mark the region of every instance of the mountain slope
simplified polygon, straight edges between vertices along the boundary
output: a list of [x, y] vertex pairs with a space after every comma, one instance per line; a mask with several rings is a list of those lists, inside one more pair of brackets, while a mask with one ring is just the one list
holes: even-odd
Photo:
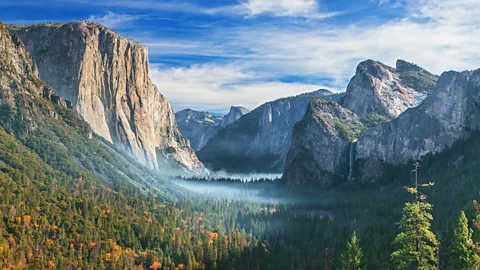
[[[11, 37], [0, 21], [0, 269], [157, 269], [161, 266], [172, 268], [183, 265], [189, 268], [214, 268], [215, 265], [228, 262], [234, 264], [236, 259], [247, 246], [255, 246], [258, 240], [251, 236], [247, 242], [246, 234], [234, 228], [228, 232], [222, 220], [230, 220], [230, 216], [222, 212], [222, 218], [216, 216], [217, 210], [210, 204], [208, 208], [199, 201], [192, 202], [192, 194], [164, 180], [163, 176], [148, 169], [117, 149], [105, 139], [93, 134], [90, 127], [77, 112], [66, 107], [68, 102], [59, 97], [54, 90], [39, 78], [36, 66], [18, 38]], [[223, 249], [224, 253], [212, 258], [203, 255], [208, 252], [212, 253], [211, 241], [213, 236], [223, 243], [234, 243]], [[187, 199], [174, 203], [182, 209], [172, 206], [176, 198]]]
[[213, 136], [217, 134], [219, 130], [234, 122], [244, 115], [249, 112], [247, 108], [232, 106], [228, 114], [222, 117], [220, 116], [214, 116], [208, 112], [202, 112], [186, 109], [175, 113], [177, 124], [182, 135], [189, 141], [192, 148], [196, 151], [201, 150]]
[[283, 179], [291, 183], [317, 183], [324, 187], [329, 186], [336, 180], [341, 179], [346, 179], [348, 174], [349, 153], [349, 147], [352, 141], [366, 128], [359, 117], [354, 113], [342, 107], [336, 103], [319, 98], [313, 98], [310, 103], [303, 119], [296, 124], [293, 131], [291, 146], [287, 156]]
[[47, 24], [31, 26], [9, 26], [10, 33], [20, 36], [38, 66], [40, 78], [57, 90], [60, 96], [72, 102], [72, 106], [79, 112], [96, 133], [115, 145], [136, 157], [139, 161], [153, 168], [164, 167], [163, 161], [171, 159], [192, 170], [204, 168], [177, 129], [172, 108], [167, 100], [150, 80], [147, 47], [121, 36], [98, 24], [82, 21], [82, 22]]
[[399, 166], [411, 160], [416, 160], [428, 154], [441, 152], [458, 140], [468, 138], [472, 131], [478, 129], [480, 122], [479, 96], [480, 90], [480, 69], [470, 74], [451, 71], [443, 73], [439, 79], [435, 88], [420, 106], [406, 111], [398, 118], [368, 131], [358, 142], [357, 162], [365, 163], [365, 169], [360, 173], [365, 180], [378, 178], [383, 173], [384, 164]]
[[294, 124], [303, 117], [310, 101], [314, 97], [323, 97], [327, 99], [337, 100], [342, 96], [326, 90], [319, 90], [314, 92], [301, 95], [294, 97], [285, 98], [263, 104], [257, 108], [225, 128], [212, 138], [202, 150], [198, 152], [198, 156], [206, 166], [212, 169], [217, 170], [225, 169], [230, 171], [245, 172], [251, 171], [264, 172], [280, 172], [283, 170], [285, 159], [291, 140], [292, 131]]
[[[302, 183], [306, 182], [317, 183], [326, 186], [354, 179], [358, 174], [354, 174], [362, 166], [355, 163], [355, 157], [366, 156], [376, 147], [378, 142], [384, 140], [397, 140], [388, 134], [382, 134], [371, 140], [368, 146], [363, 147], [363, 135], [370, 130], [380, 130], [380, 124], [391, 121], [393, 123], [399, 118], [430, 97], [434, 92], [432, 84], [436, 83], [437, 77], [425, 70], [413, 64], [401, 60], [397, 60], [397, 69], [389, 67], [379, 62], [368, 60], [359, 64], [355, 75], [350, 82], [345, 95], [340, 102], [340, 106], [327, 105], [313, 100], [301, 123], [295, 126], [292, 142], [284, 172], [283, 179], [291, 183]], [[374, 172], [377, 164], [371, 166], [365, 172]], [[390, 154], [392, 150], [382, 146], [378, 146]], [[411, 119], [406, 125], [414, 125], [415, 121]], [[406, 140], [410, 139], [411, 134], [404, 134]], [[357, 148], [357, 141], [362, 141]], [[410, 87], [418, 87], [418, 90]]]

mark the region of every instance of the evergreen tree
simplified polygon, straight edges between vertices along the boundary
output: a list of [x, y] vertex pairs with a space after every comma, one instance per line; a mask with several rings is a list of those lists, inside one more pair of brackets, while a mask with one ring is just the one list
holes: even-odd
[[476, 253], [476, 248], [473, 242], [472, 237], [473, 230], [468, 227], [468, 221], [463, 210], [460, 215], [458, 220], [458, 224], [454, 231], [454, 235], [450, 249], [449, 263], [450, 267], [449, 269], [453, 269], [457, 270], [461, 269], [463, 270], [480, 269], [480, 257]]
[[363, 253], [361, 248], [359, 245], [359, 241], [357, 237], [356, 232], [354, 232], [350, 240], [348, 242], [347, 240], [346, 249], [341, 253], [340, 257], [339, 268], [341, 270], [361, 270], [363, 265]]
[[433, 217], [430, 213], [432, 209], [432, 205], [426, 202], [426, 196], [418, 191], [418, 187], [432, 187], [433, 183], [418, 185], [418, 171], [419, 165], [417, 161], [414, 171], [415, 175], [415, 185], [412, 187], [406, 187], [407, 191], [415, 196], [414, 201], [406, 203], [403, 209], [403, 214], [401, 219], [398, 223], [401, 233], [397, 235], [393, 244], [399, 247], [391, 255], [392, 260], [396, 269], [437, 269], [437, 256], [438, 242], [434, 233], [430, 230]]

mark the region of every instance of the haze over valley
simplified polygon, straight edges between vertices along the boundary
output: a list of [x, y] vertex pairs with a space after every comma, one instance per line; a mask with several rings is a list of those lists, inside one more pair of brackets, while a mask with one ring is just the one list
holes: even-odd
[[0, 0], [0, 167], [0, 269], [356, 269], [480, 269], [480, 155], [480, 73], [478, 4], [468, 0], [396, 1], [265, 0], [193, 1], [116, 1], [60, 0], [49, 3], [28, 0], [13, 2]]

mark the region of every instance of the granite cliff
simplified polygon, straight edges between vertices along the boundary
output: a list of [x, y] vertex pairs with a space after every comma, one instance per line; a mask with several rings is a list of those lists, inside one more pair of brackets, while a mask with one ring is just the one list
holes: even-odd
[[236, 106], [232, 106], [228, 114], [224, 116], [215, 116], [208, 112], [203, 112], [186, 109], [175, 113], [176, 120], [180, 131], [185, 138], [189, 141], [192, 148], [196, 151], [200, 151], [212, 137], [216, 135], [219, 131], [249, 112], [249, 110], [243, 107]]
[[327, 99], [338, 101], [342, 96], [341, 94], [335, 94], [327, 90], [320, 90], [313, 92], [304, 94], [293, 97], [284, 98], [265, 103], [218, 132], [215, 136], [210, 139], [205, 147], [198, 152], [199, 159], [209, 168], [216, 170], [224, 169], [235, 172], [282, 172], [291, 140], [293, 127], [304, 115], [308, 105], [313, 97], [323, 97]]
[[365, 126], [356, 114], [342, 107], [336, 103], [320, 98], [313, 98], [310, 103], [303, 119], [296, 124], [293, 131], [292, 142], [288, 153], [283, 177], [293, 183], [317, 183], [324, 187], [342, 179], [346, 179], [348, 174], [348, 157], [349, 147], [353, 139], [365, 129]]
[[[377, 176], [381, 173], [380, 165], [384, 162], [394, 163], [395, 151], [407, 151], [406, 148], [392, 146], [399, 140], [412, 143], [412, 152], [423, 146], [421, 140], [415, 141], [411, 133], [412, 128], [418, 134], [424, 133], [424, 128], [429, 128], [429, 120], [417, 121], [415, 116], [404, 122], [401, 120], [412, 111], [417, 110], [436, 98], [440, 82], [435, 88], [437, 77], [422, 68], [402, 60], [398, 60], [395, 69], [379, 62], [368, 60], [359, 64], [355, 75], [350, 82], [344, 97], [338, 105], [322, 101], [316, 99], [312, 101], [302, 121], [297, 124], [294, 129], [291, 146], [284, 171], [284, 179], [290, 183], [315, 182], [326, 186], [354, 179], [362, 169], [366, 178], [369, 172]], [[402, 132], [400, 136], [395, 136], [395, 132]], [[438, 110], [434, 108], [432, 115]], [[435, 146], [430, 149], [440, 149]], [[407, 160], [403, 157], [402, 162]]]
[[190, 170], [203, 170], [203, 166], [178, 129], [171, 105], [149, 78], [148, 50], [145, 46], [119, 35], [105, 27], [94, 23], [82, 21], [81, 22], [46, 24], [31, 26], [9, 26], [9, 32], [20, 38], [38, 66], [40, 78], [55, 89], [61, 97], [71, 101], [72, 105], [89, 124], [95, 132], [110, 142], [121, 148], [152, 168], [164, 168], [166, 162], [170, 161]]
[[[385, 116], [389, 118], [396, 118], [407, 109], [418, 106], [427, 95], [432, 86], [431, 82], [436, 80], [436, 77], [423, 69], [402, 60], [397, 60], [397, 69], [388, 66], [377, 61], [367, 60], [358, 65], [355, 76], [351, 80], [347, 88], [345, 96], [341, 102], [342, 106], [354, 112], [360, 116], [366, 116], [372, 114], [376, 114]], [[417, 85], [420, 85], [419, 89], [411, 88]]]
[[434, 154], [441, 152], [458, 140], [468, 138], [473, 130], [479, 129], [480, 121], [480, 69], [471, 73], [450, 71], [442, 74], [432, 92], [420, 106], [408, 110], [396, 119], [367, 131], [358, 142], [356, 162], [362, 164], [359, 174], [364, 181], [377, 179], [383, 175], [385, 165], [402, 165], [411, 160], [417, 160], [430, 153]]

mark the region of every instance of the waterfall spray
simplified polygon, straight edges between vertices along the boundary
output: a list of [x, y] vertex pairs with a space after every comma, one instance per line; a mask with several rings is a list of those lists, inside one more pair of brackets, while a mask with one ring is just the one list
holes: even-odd
[[348, 181], [351, 181], [353, 176], [353, 172], [355, 159], [355, 155], [356, 149], [357, 139], [354, 139], [350, 144], [349, 162], [349, 170]]

